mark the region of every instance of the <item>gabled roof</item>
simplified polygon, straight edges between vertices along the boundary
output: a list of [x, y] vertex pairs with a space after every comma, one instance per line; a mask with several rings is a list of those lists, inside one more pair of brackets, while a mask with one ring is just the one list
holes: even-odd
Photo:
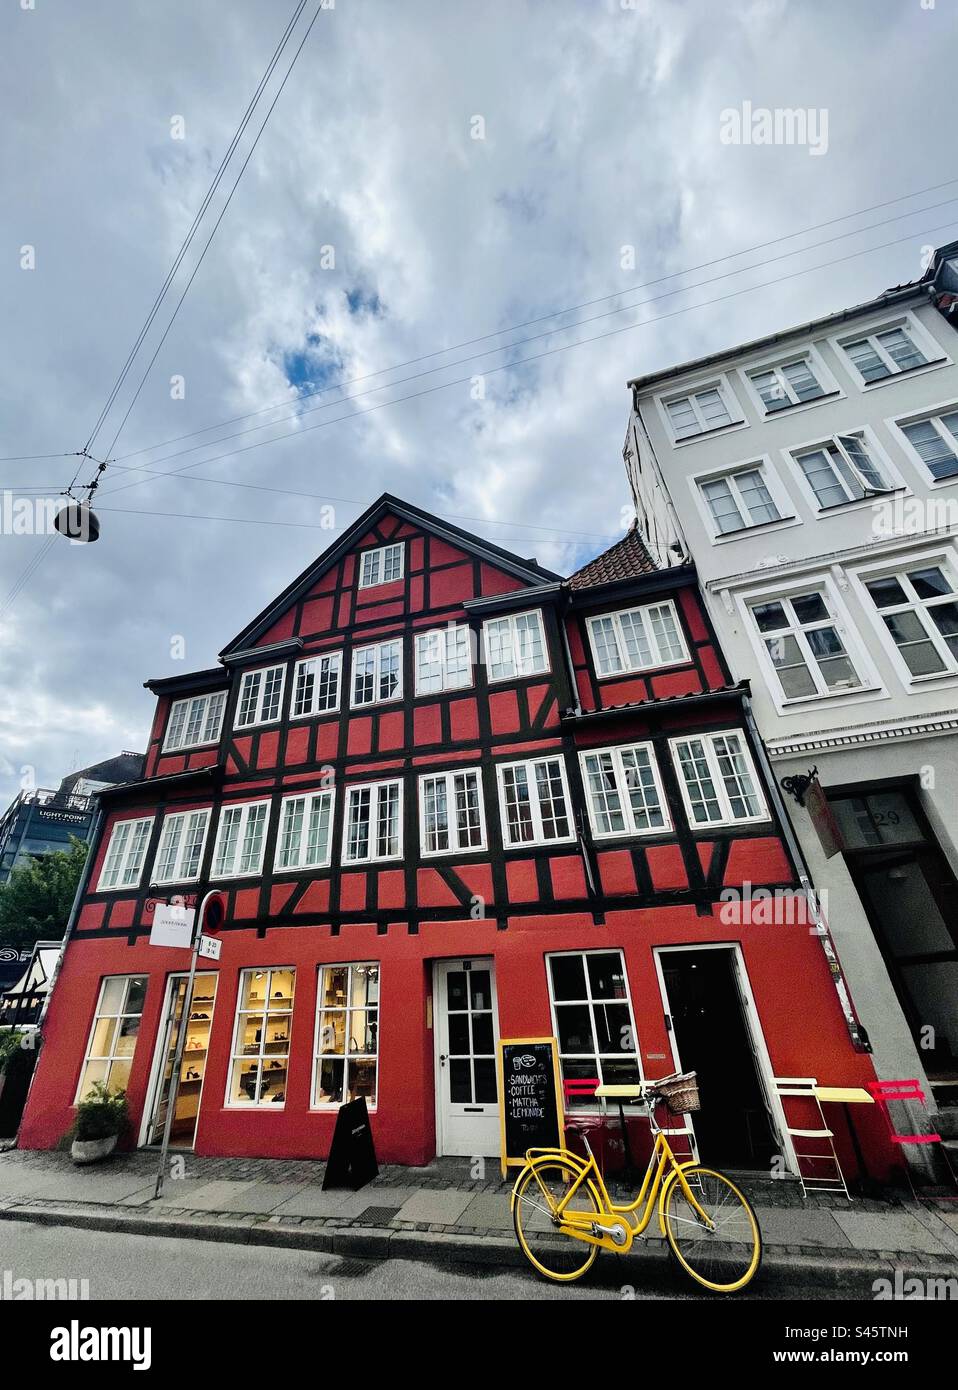
[[529, 586], [560, 580], [560, 576], [528, 559], [523, 559], [509, 551], [474, 535], [433, 514], [384, 492], [347, 530], [340, 539], [327, 549], [220, 652], [220, 660], [255, 643], [303, 595], [315, 586], [319, 579], [356, 545], [370, 529], [387, 514], [397, 517], [509, 573]]
[[581, 590], [622, 580], [631, 579], [656, 572], [656, 567], [638, 532], [637, 523], [635, 519], [624, 537], [570, 576], [566, 583], [571, 590]]

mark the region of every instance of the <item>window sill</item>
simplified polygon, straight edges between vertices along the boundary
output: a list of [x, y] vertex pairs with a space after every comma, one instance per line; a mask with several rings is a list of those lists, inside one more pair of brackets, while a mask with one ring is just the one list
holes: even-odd
[[331, 867], [331, 860], [320, 864], [310, 864], [281, 867], [274, 866], [272, 872], [274, 876], [277, 875], [311, 873], [329, 871]]
[[499, 676], [487, 676], [487, 685], [499, 684], [544, 678], [552, 675], [551, 666], [540, 671], [525, 673], [516, 673]]
[[663, 826], [645, 830], [630, 829], [618, 832], [608, 832], [592, 829], [592, 837], [598, 848], [603, 848], [611, 844], [621, 844], [628, 841], [640, 839], [644, 841], [656, 836], [672, 837], [674, 833], [674, 828], [670, 823]]
[[951, 680], [958, 680], [958, 670], [952, 671], [944, 671], [929, 673], [919, 676], [913, 676], [910, 672], [906, 678], [907, 688], [917, 690], [926, 685], [930, 685]]
[[420, 847], [420, 852], [423, 859], [440, 859], [455, 856], [459, 857], [477, 854], [488, 854], [488, 846], [484, 844], [479, 846], [472, 846], [461, 848], [452, 848], [441, 850], [430, 850]]
[[383, 699], [366, 702], [359, 704], [350, 703], [349, 710], [350, 713], [360, 713], [382, 707], [388, 705], [401, 703], [404, 697], [401, 692]]
[[862, 379], [854, 365], [850, 363], [853, 374], [859, 378], [861, 391], [868, 392], [886, 386], [898, 380], [913, 376], [917, 376], [952, 363], [950, 358], [942, 356], [872, 381], [868, 383]]
[[671, 439], [672, 447], [678, 449], [694, 444], [704, 439], [708, 439], [749, 427], [747, 419], [740, 419], [690, 435], [681, 439], [676, 439], [672, 434]]
[[311, 711], [300, 714], [290, 714], [289, 719], [289, 723], [302, 723], [310, 719], [320, 718], [326, 716], [338, 715], [340, 712], [339, 704], [336, 707], [322, 710]]
[[503, 844], [503, 849], [505, 853], [520, 852], [538, 849], [548, 849], [554, 846], [572, 844], [576, 843], [576, 837], [573, 833], [567, 836], [543, 840], [526, 841], [518, 844]]
[[620, 671], [605, 673], [596, 672], [597, 681], [621, 680], [648, 673], [653, 673], [657, 675], [668, 673], [693, 666], [692, 657], [686, 656], [667, 665], [656, 663], [646, 666], [631, 668]]
[[172, 748], [162, 747], [159, 754], [160, 757], [171, 756], [184, 753], [190, 753], [207, 749], [216, 748], [220, 741], [221, 734], [214, 739], [208, 740], [198, 744], [182, 745]]
[[741, 527], [731, 531], [721, 532], [713, 532], [711, 537], [713, 545], [718, 545], [754, 535], [764, 533], [768, 533], [802, 524], [801, 519], [794, 515], [779, 517], [770, 521]]
[[760, 816], [727, 820], [719, 820], [704, 822], [696, 822], [689, 817], [688, 824], [693, 833], [699, 832], [709, 833], [715, 830], [734, 829], [742, 827], [756, 827], [766, 825], [774, 825], [771, 816], [766, 812]]
[[233, 735], [242, 734], [282, 723], [282, 715], [278, 715], [273, 718], [266, 720], [249, 723], [241, 725], [234, 723], [232, 730]]
[[808, 708], [840, 706], [844, 702], [855, 702], [876, 697], [887, 697], [887, 691], [880, 685], [857, 686], [844, 691], [787, 699], [780, 699], [777, 703], [780, 715], [799, 713]]
[[831, 401], [843, 398], [844, 394], [841, 390], [835, 389], [824, 393], [808, 400], [792, 402], [776, 410], [770, 411], [763, 406], [765, 411], [761, 422], [766, 423], [778, 417], [789, 416], [825, 403]]
[[[340, 1102], [324, 1105], [309, 1106], [308, 1113], [318, 1115], [324, 1115], [333, 1116], [337, 1115], [341, 1105], [349, 1102]], [[367, 1112], [371, 1115], [376, 1114], [379, 1106], [375, 1104], [370, 1105], [367, 1100]]]
[[910, 496], [910, 489], [903, 484], [880, 491], [875, 491], [861, 498], [850, 498], [843, 502], [831, 504], [826, 507], [818, 507], [816, 515], [820, 517], [825, 517], [848, 510], [871, 508], [877, 503], [899, 496]]

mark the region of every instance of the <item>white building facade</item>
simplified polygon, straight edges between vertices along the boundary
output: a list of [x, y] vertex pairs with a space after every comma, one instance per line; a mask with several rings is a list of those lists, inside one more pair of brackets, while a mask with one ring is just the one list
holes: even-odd
[[[940, 248], [924, 277], [856, 307], [716, 355], [635, 380], [624, 454], [641, 531], [658, 565], [693, 560], [733, 676], [751, 683], [754, 714], [786, 801], [813, 883], [825, 894], [825, 913], [855, 1006], [883, 1079], [919, 1079], [944, 1130], [958, 1135], [958, 783], [958, 245]], [[803, 779], [816, 767], [807, 795]]]

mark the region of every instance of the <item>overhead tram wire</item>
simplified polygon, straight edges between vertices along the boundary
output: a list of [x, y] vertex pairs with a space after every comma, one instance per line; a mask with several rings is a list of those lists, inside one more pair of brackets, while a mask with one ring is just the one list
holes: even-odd
[[[752, 252], [763, 249], [856, 217], [950, 186], [958, 182], [958, 177], [862, 208], [823, 221], [729, 253], [698, 265], [684, 268], [636, 285], [574, 305], [561, 307], [546, 314], [498, 329], [486, 334], [417, 356], [375, 371], [300, 393], [296, 400], [300, 401], [347, 387], [418, 363], [504, 334], [517, 331], [524, 327], [575, 312], [593, 305], [653, 287], [668, 280], [682, 277]], [[110, 461], [112, 466], [139, 455], [218, 429], [288, 406], [292, 403], [287, 399], [242, 415], [230, 418], [130, 452]], [[843, 235], [854, 235], [905, 217], [918, 215], [955, 200], [949, 199], [922, 209], [914, 209], [901, 213], [896, 217], [864, 227], [853, 229]], [[44, 454], [0, 456], [0, 463], [76, 457], [78, 450], [59, 454]], [[796, 255], [828, 243], [822, 242], [803, 247], [797, 247], [787, 255]], [[746, 270], [750, 267], [740, 267], [735, 273]], [[711, 282], [707, 280], [697, 283], [704, 284]], [[564, 325], [568, 329], [576, 325]], [[500, 349], [489, 349], [490, 353]], [[671, 293], [682, 292], [677, 289]], [[209, 441], [214, 444], [221, 441]], [[437, 366], [436, 371], [443, 370]], [[506, 343], [502, 348], [510, 346]]]
[[[844, 256], [805, 267], [690, 305], [565, 344], [509, 362], [485, 369], [484, 375], [490, 375], [516, 367], [676, 317], [682, 314], [730, 300], [760, 288], [765, 288], [884, 249], [911, 240], [916, 236], [928, 235], [955, 226], [957, 218], [947, 223], [913, 232], [873, 247], [861, 248]], [[235, 458], [259, 448], [301, 436], [306, 433], [377, 411], [386, 407], [415, 399], [470, 382], [472, 376], [465, 376], [430, 387], [305, 426], [300, 430], [291, 430], [275, 439], [263, 440], [164, 472], [139, 468], [128, 471], [149, 472], [149, 477], [137, 479], [107, 490], [104, 496], [111, 496], [160, 478], [178, 478], [190, 470], [227, 459]], [[224, 486], [232, 486], [231, 479], [196, 479]], [[347, 401], [358, 398], [348, 396]]]
[[[300, 393], [298, 399], [303, 400], [366, 381], [375, 377], [443, 355], [480, 342], [567, 314], [574, 313], [597, 304], [653, 287], [666, 281], [688, 275], [724, 262], [836, 224], [926, 194], [957, 183], [956, 178], [854, 211], [768, 240], [684, 269], [574, 305], [562, 307], [545, 314], [466, 340], [403, 361], [375, 371]], [[228, 426], [289, 405], [289, 401], [285, 400], [236, 417], [232, 417], [214, 424], [150, 445], [120, 456], [118, 461], [123, 461], [210, 431]], [[919, 215], [936, 207], [945, 205], [955, 199], [948, 199], [940, 203], [902, 213], [897, 217], [862, 228], [853, 229], [844, 235], [852, 235], [912, 215]], [[799, 248], [787, 254], [796, 255], [806, 250], [811, 250], [825, 242]]]
[[92, 450], [96, 438], [131, 369], [137, 353], [152, 325], [219, 186], [228, 165], [250, 121], [263, 92], [289, 40], [291, 34], [306, 4], [306, 0], [297, 0], [294, 10], [221, 160], [216, 172], [139, 333], [121, 369], [91, 433], [84, 446], [85, 451]]
[[[323, 0], [317, 0], [317, 6], [268, 109], [262, 124], [253, 141], [224, 205], [204, 246], [198, 261], [176, 306], [164, 332], [115, 435], [108, 454], [115, 445], [181, 306], [230, 203], [240, 180], [258, 143], [323, 6]], [[22, 590], [23, 586], [35, 572], [51, 547], [47, 543], [33, 558], [0, 609], [0, 615], [8, 611], [11, 604]], [[307, 0], [297, 0], [297, 7], [267, 68], [267, 77], [271, 74], [289, 39], [296, 22], [303, 11]], [[100, 461], [97, 473], [92, 481], [82, 490], [87, 492], [88, 502], [99, 484], [99, 479], [109, 460]], [[265, 83], [262, 79], [251, 103], [252, 110], [257, 105]], [[121, 374], [121, 378], [125, 379], [136, 353], [134, 348]], [[104, 410], [90, 438], [91, 443], [107, 415]], [[70, 496], [81, 471], [79, 468], [66, 494]], [[88, 457], [89, 443], [80, 452], [81, 456]], [[165, 296], [167, 285], [161, 293], [160, 300]], [[111, 393], [111, 398], [115, 400], [116, 390]], [[243, 130], [249, 118], [244, 117]], [[141, 334], [137, 346], [143, 340]]]

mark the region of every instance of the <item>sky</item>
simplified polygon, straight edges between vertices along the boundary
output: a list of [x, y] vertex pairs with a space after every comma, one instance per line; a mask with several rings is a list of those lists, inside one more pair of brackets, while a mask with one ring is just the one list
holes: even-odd
[[[5, 0], [0, 13], [0, 482], [0, 809], [31, 779], [42, 786], [123, 749], [144, 750], [154, 705], [143, 680], [212, 666], [224, 645], [382, 492], [389, 491], [566, 574], [623, 534], [630, 503], [621, 453], [629, 409], [628, 379], [855, 303], [921, 273], [924, 249], [958, 236], [956, 0], [536, 0], [334, 0], [318, 16], [141, 390], [133, 397], [318, 0], [310, 1], [92, 451], [112, 458], [96, 498], [102, 537], [92, 546], [13, 531], [14, 500], [57, 495], [71, 482], [91, 432], [295, 6], [286, 0]], [[805, 143], [762, 144], [743, 138], [775, 110], [809, 111]]]

